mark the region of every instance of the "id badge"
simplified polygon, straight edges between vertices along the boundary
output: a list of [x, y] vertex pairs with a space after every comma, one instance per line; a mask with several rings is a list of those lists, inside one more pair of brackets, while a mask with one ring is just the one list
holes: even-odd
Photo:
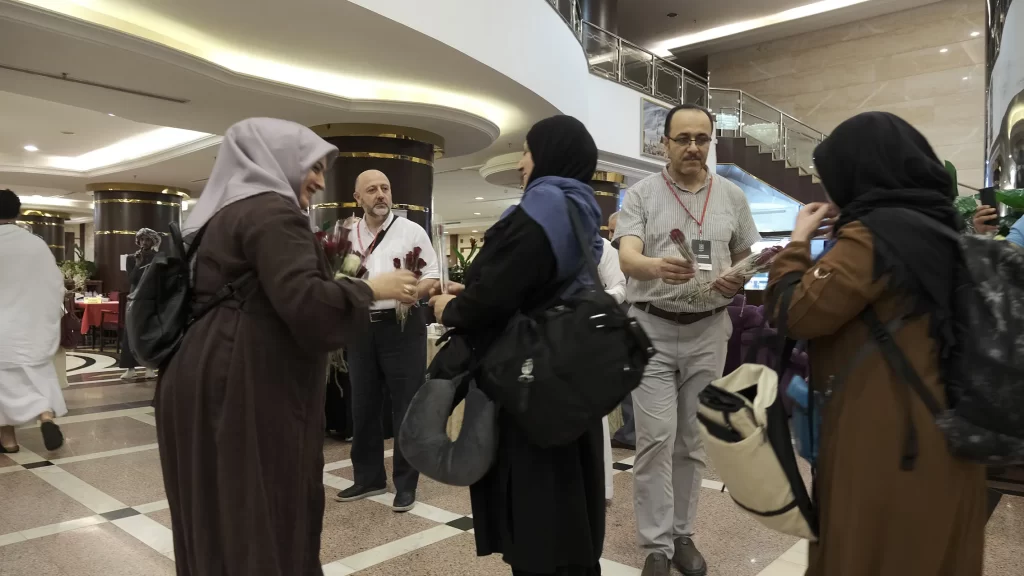
[[705, 240], [691, 239], [691, 248], [696, 258], [696, 266], [699, 271], [712, 271], [711, 241]]

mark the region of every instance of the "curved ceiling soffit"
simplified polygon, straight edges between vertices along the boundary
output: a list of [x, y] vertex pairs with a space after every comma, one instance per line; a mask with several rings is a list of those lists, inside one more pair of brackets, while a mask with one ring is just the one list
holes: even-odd
[[[517, 110], [483, 102], [474, 108], [484, 109], [499, 122], [464, 109], [426, 102], [350, 98], [236, 71], [175, 46], [91, 21], [16, 0], [0, 0], [0, 17], [71, 37], [129, 51], [179, 67], [231, 86], [336, 109], [345, 112], [401, 116], [406, 119], [425, 118], [455, 125], [451, 130], [461, 133], [464, 141], [467, 130], [474, 134], [463, 145], [446, 137], [446, 148], [449, 156], [469, 154], [485, 149], [500, 137], [504, 124], [513, 124], [519, 120]], [[152, 156], [96, 169], [106, 174], [130, 168], [132, 163], [143, 166], [155, 163], [200, 149], [194, 142], [161, 151], [165, 158], [148, 161]], [[469, 97], [452, 93], [452, 100], [464, 100]], [[448, 136], [435, 125], [431, 130]], [[44, 168], [40, 173], [57, 174]], [[41, 1], [37, 4], [50, 4], [54, 2]], [[146, 29], [149, 35], [159, 35]], [[73, 172], [77, 176], [83, 176], [82, 172]], [[209, 142], [206, 138], [197, 142]]]

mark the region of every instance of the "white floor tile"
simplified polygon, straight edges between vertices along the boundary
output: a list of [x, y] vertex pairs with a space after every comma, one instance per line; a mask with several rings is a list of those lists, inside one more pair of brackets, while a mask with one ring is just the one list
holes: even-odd
[[[407, 513], [443, 524], [463, 517], [462, 516], [421, 502], [417, 502], [414, 508]], [[390, 507], [396, 495], [392, 493], [385, 493], [368, 499]]]
[[463, 531], [446, 525], [440, 525], [429, 529], [388, 543], [338, 561], [343, 565], [355, 571], [362, 570], [451, 537], [463, 534]]
[[158, 449], [158, 444], [154, 443], [145, 445], [125, 448], [76, 456], [54, 459], [50, 461], [56, 465], [66, 464], [91, 460], [113, 456], [122, 455]]
[[328, 472], [352, 467], [352, 462], [349, 458], [345, 460], [337, 461], [336, 462], [326, 463], [324, 467], [324, 472]]
[[147, 514], [169, 508], [169, 504], [167, 499], [132, 507], [137, 511], [143, 514]]
[[706, 480], [702, 480], [702, 487], [705, 488], [720, 491], [722, 491], [724, 487], [723, 483], [719, 481], [710, 480], [704, 479]]
[[635, 456], [631, 456], [629, 457], [619, 461], [619, 463], [624, 464], [630, 465], [631, 466], [635, 465]]
[[175, 561], [175, 555], [173, 551], [172, 549], [172, 551], [165, 553], [164, 556], [170, 559], [172, 562]]
[[25, 539], [20, 532], [15, 532], [7, 534], [0, 535], [0, 547], [7, 545], [25, 541]]
[[112, 523], [161, 554], [173, 552], [173, 536], [171, 530], [146, 515], [136, 515], [112, 521]]
[[784, 561], [780, 559], [775, 561], [758, 574], [758, 576], [804, 576], [806, 572], [807, 568], [803, 566], [790, 562]]
[[778, 559], [803, 566], [808, 566], [809, 544], [808, 540], [801, 540]]
[[0, 474], [10, 473], [25, 470], [24, 466], [18, 465], [14, 466], [7, 466], [0, 469]]
[[134, 415], [151, 413], [155, 410], [150, 406], [133, 408], [88, 414], [55, 418], [54, 421], [60, 425], [84, 422], [88, 422], [114, 418], [126, 417], [130, 417]]
[[324, 576], [349, 576], [355, 572], [355, 570], [343, 564], [339, 561], [336, 561], [322, 566], [323, 570]]
[[146, 413], [148, 414], [140, 414], [132, 415], [131, 418], [144, 423], [151, 425], [155, 427], [156, 425], [155, 415]]
[[640, 576], [641, 570], [602, 558], [600, 562], [602, 570], [601, 571], [603, 576]]
[[101, 524], [108, 521], [101, 516], [96, 515], [74, 520], [48, 525], [19, 532], [25, 540], [30, 540], [81, 528]]
[[5, 454], [6, 456], [19, 465], [24, 465], [43, 461], [46, 459], [23, 447], [17, 453]]
[[125, 504], [106, 494], [57, 466], [50, 466], [31, 470], [33, 473], [62, 492], [98, 514], [109, 512], [127, 507]]
[[353, 485], [353, 481], [330, 474], [324, 473], [323, 476], [323, 484], [329, 487], [339, 490], [345, 490]]

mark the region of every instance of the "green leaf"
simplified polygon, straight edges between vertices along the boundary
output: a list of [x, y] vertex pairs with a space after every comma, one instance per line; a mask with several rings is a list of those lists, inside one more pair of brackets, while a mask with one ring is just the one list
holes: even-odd
[[1009, 189], [1005, 190], [997, 189], [996, 191], [997, 199], [1000, 203], [1018, 211], [1024, 211], [1024, 189]]
[[326, 221], [321, 225], [320, 230], [321, 231], [325, 233], [329, 232], [333, 229], [334, 225], [334, 221]]
[[977, 209], [977, 202], [973, 196], [959, 196], [954, 199], [953, 205], [964, 218], [969, 220]]

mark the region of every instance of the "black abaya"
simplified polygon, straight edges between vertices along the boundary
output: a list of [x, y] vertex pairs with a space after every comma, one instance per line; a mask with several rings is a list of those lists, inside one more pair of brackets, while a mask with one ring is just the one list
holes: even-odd
[[[508, 414], [499, 414], [499, 449], [496, 463], [483, 479], [470, 488], [478, 555], [500, 553], [516, 574], [591, 576], [600, 574], [599, 561], [603, 548], [605, 513], [602, 422], [597, 419], [584, 435], [569, 445], [542, 449], [529, 443], [525, 434]], [[485, 350], [517, 309], [529, 310], [548, 301], [555, 291], [556, 260], [544, 230], [519, 207], [488, 230], [484, 245], [467, 272], [466, 290], [448, 305], [443, 316], [444, 325], [460, 330], [477, 354]]]

